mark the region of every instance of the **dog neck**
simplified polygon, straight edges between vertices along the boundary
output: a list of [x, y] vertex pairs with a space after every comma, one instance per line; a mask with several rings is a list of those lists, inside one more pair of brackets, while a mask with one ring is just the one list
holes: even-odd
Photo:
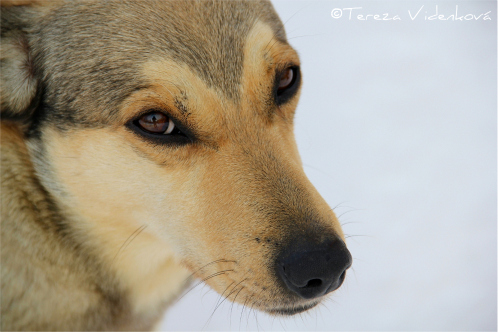
[[[38, 307], [48, 326], [53, 326], [52, 312], [62, 312], [57, 307], [65, 307], [64, 303], [51, 303], [51, 299], [63, 298], [67, 301], [81, 303], [80, 312], [67, 317], [72, 323], [59, 321], [61, 327], [73, 326], [77, 329], [92, 329], [92, 322], [101, 326], [103, 319], [110, 329], [134, 329], [151, 328], [161, 317], [164, 310], [185, 286], [189, 273], [175, 259], [166, 245], [145, 232], [140, 237], [136, 236], [141, 229], [114, 224], [112, 220], [106, 223], [101, 220], [90, 220], [90, 216], [77, 215], [53, 195], [53, 188], [44, 187], [32, 162], [34, 150], [43, 151], [42, 147], [35, 149], [27, 147], [24, 136], [16, 126], [2, 121], [1, 129], [2, 191], [2, 242], [18, 242], [14, 245], [4, 247], [2, 254], [2, 280], [12, 279], [18, 281], [3, 295], [4, 299], [20, 297], [25, 290], [21, 286], [31, 284], [34, 288], [29, 291], [43, 294], [34, 298], [43, 299], [45, 303], [31, 304]], [[49, 264], [38, 264], [45, 259], [44, 248], [59, 255]], [[7, 249], [21, 247], [26, 250], [12, 252]], [[35, 316], [36, 321], [43, 325], [43, 319]], [[57, 292], [65, 293], [60, 296], [52, 296]], [[71, 317], [82, 317], [79, 321]], [[88, 311], [96, 317], [89, 317]]]

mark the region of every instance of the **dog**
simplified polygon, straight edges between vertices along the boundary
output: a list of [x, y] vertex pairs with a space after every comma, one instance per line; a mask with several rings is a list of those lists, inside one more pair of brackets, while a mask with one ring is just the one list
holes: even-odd
[[81, 1], [2, 1], [1, 27], [1, 330], [153, 330], [165, 311], [196, 277], [229, 300], [274, 315], [292, 315], [311, 309], [342, 284], [352, 260], [338, 219], [304, 174], [293, 134], [293, 119], [301, 87], [300, 60], [295, 50], [288, 44], [283, 25], [269, 1]]

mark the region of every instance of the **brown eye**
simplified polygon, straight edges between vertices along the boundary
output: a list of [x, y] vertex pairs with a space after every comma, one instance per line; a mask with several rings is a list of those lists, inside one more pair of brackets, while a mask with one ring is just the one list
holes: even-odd
[[276, 105], [282, 105], [287, 102], [296, 95], [299, 88], [301, 79], [300, 70], [299, 66], [295, 65], [291, 65], [283, 70], [276, 72], [273, 90]]
[[279, 94], [290, 87], [293, 84], [295, 75], [295, 69], [292, 67], [288, 67], [282, 74], [279, 82], [278, 89], [277, 93]]
[[195, 142], [195, 136], [191, 129], [177, 119], [175, 119], [160, 110], [151, 109], [146, 113], [141, 114], [127, 122], [125, 126], [137, 135], [142, 139], [154, 144], [170, 146], [179, 146]]
[[143, 129], [151, 133], [158, 134], [164, 134], [166, 135], [171, 133], [175, 129], [175, 125], [173, 121], [169, 117], [162, 113], [158, 112], [152, 112], [141, 116], [137, 121], [137, 124]]

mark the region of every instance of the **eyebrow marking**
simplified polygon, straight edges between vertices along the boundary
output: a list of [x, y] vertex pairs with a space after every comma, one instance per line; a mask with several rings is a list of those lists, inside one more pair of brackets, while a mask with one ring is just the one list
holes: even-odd
[[191, 112], [185, 104], [184, 101], [188, 99], [187, 98], [186, 95], [183, 99], [185, 100], [183, 101], [181, 100], [177, 97], [175, 97], [174, 102], [175, 107], [179, 110], [181, 114], [185, 116], [187, 119], [191, 114]]

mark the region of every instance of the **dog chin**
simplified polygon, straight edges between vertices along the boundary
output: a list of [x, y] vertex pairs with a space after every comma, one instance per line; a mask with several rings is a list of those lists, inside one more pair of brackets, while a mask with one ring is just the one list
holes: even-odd
[[320, 302], [314, 302], [312, 303], [300, 306], [295, 306], [283, 307], [267, 309], [265, 311], [270, 314], [272, 315], [285, 316], [290, 316], [304, 312], [316, 306]]

